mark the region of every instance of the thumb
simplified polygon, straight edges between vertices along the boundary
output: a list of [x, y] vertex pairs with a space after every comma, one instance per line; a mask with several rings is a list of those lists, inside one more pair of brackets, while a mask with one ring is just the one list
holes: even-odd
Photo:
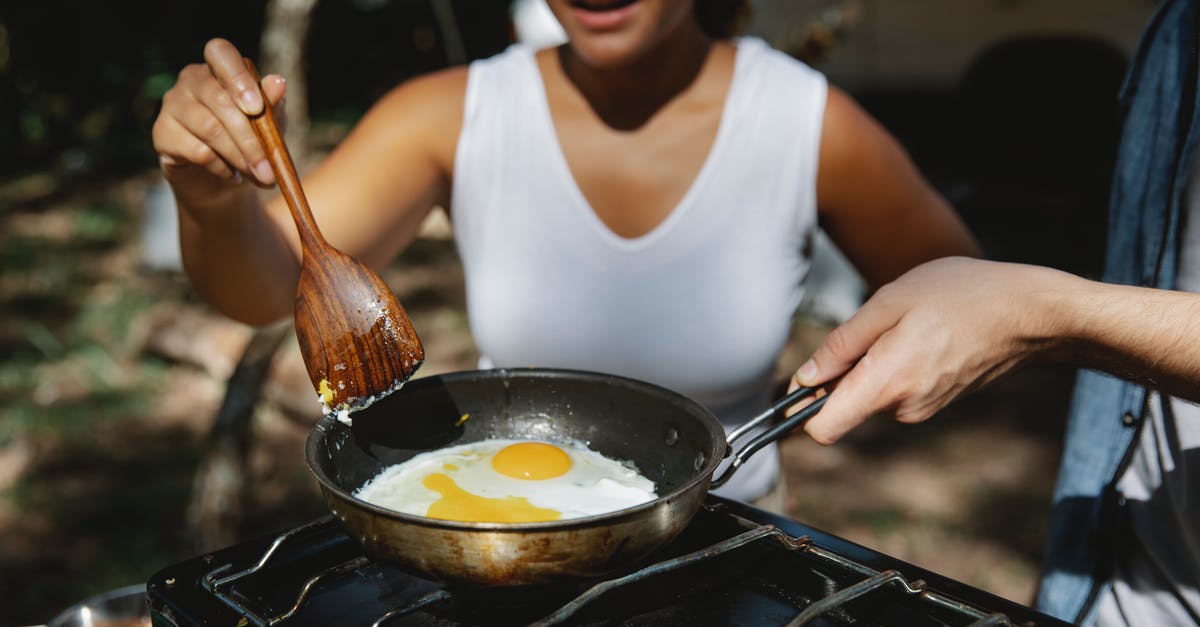
[[262, 79], [261, 86], [272, 106], [276, 107], [280, 106], [286, 94], [287, 84], [286, 80], [283, 76], [276, 74], [270, 74]]
[[816, 442], [823, 445], [829, 445], [834, 443], [847, 433], [869, 418], [875, 413], [879, 386], [875, 384], [876, 375], [868, 357], [860, 361], [842, 378], [829, 394], [827, 401], [818, 413], [804, 425], [804, 431]]
[[284, 104], [287, 88], [286, 78], [278, 74], [272, 74], [263, 78], [261, 85], [263, 92], [270, 103], [278, 126], [281, 132], [286, 133], [288, 126], [288, 116]]

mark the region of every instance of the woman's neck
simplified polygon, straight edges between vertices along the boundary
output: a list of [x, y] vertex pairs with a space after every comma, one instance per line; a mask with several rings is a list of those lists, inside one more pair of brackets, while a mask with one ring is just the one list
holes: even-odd
[[618, 68], [600, 68], [590, 65], [573, 53], [568, 44], [559, 48], [558, 55], [560, 66], [567, 79], [580, 93], [601, 120], [613, 129], [628, 130], [639, 128], [667, 103], [694, 82], [704, 66], [714, 43], [700, 29], [687, 27], [666, 38], [635, 62]]

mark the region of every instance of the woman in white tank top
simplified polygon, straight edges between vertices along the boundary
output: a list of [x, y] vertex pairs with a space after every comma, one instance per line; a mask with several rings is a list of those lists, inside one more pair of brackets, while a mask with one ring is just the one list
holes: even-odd
[[[773, 371], [801, 297], [815, 229], [819, 222], [874, 288], [922, 262], [947, 255], [978, 255], [978, 246], [950, 207], [923, 179], [891, 136], [820, 74], [755, 40], [730, 38], [743, 2], [736, 0], [549, 0], [570, 42], [544, 51], [517, 45], [496, 57], [414, 79], [387, 94], [303, 184], [322, 231], [335, 247], [375, 265], [385, 265], [406, 247], [432, 206], [448, 207], [466, 274], [469, 317], [485, 365], [567, 367], [613, 372], [665, 385], [704, 402], [729, 426], [759, 412], [770, 399]], [[205, 63], [186, 67], [165, 100], [154, 130], [155, 145], [179, 204], [185, 266], [198, 290], [225, 314], [254, 325], [290, 315], [300, 246], [283, 201], [261, 201], [254, 186], [274, 183], [246, 116], [263, 106], [234, 46], [219, 38], [205, 48]], [[749, 500], [766, 493], [779, 474], [777, 452], [771, 448], [738, 473], [723, 493]], [[262, 86], [274, 105], [286, 90], [281, 76], [266, 76]]]

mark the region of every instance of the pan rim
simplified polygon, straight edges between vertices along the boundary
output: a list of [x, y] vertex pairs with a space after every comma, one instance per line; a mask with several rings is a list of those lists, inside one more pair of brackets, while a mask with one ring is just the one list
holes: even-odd
[[635, 506], [589, 516], [532, 523], [472, 522], [447, 520], [407, 514], [361, 500], [338, 485], [315, 463], [317, 447], [328, 431], [335, 429], [351, 429], [334, 414], [325, 414], [311, 429], [305, 441], [305, 462], [323, 490], [356, 507], [386, 518], [436, 529], [500, 533], [559, 532], [602, 525], [610, 525], [690, 494], [703, 482], [709, 482], [716, 469], [729, 452], [725, 431], [714, 415], [697, 401], [664, 386], [625, 376], [596, 371], [562, 368], [519, 367], [466, 370], [434, 374], [411, 381], [439, 378], [448, 381], [477, 378], [481, 375], [498, 378], [511, 378], [517, 376], [554, 378], [591, 379], [638, 388], [688, 407], [689, 413], [701, 421], [714, 441], [714, 454], [708, 456], [703, 468], [696, 471], [691, 478], [670, 492]]

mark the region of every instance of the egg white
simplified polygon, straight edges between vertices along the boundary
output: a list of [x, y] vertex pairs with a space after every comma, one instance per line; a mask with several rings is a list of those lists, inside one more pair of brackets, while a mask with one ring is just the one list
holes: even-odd
[[355, 497], [378, 506], [413, 515], [425, 516], [431, 504], [441, 499], [441, 494], [421, 484], [429, 474], [440, 473], [450, 476], [460, 488], [477, 496], [493, 498], [524, 497], [534, 506], [560, 511], [562, 519], [583, 517], [619, 510], [653, 500], [656, 496], [654, 483], [639, 473], [633, 465], [608, 458], [577, 441], [546, 442], [556, 446], [570, 457], [572, 464], [567, 472], [557, 477], [541, 480], [518, 479], [497, 472], [491, 465], [492, 457], [504, 447], [527, 440], [491, 439], [459, 445], [420, 454], [405, 462], [387, 467], [355, 492]]

